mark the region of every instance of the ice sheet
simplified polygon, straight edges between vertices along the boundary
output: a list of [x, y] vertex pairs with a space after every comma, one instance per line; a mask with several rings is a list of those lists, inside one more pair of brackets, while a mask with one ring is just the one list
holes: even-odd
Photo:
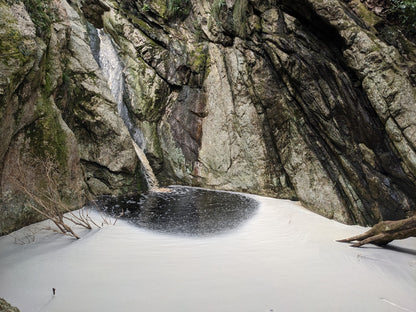
[[[44, 228], [45, 222], [33, 225], [0, 239], [0, 295], [24, 312], [37, 311], [89, 311], [146, 311], [194, 311], [225, 312], [248, 311], [416, 311], [416, 237], [392, 243], [388, 249], [374, 246], [352, 248], [335, 240], [363, 232], [366, 228], [344, 225], [311, 213], [294, 202], [261, 197], [256, 197], [261, 203], [257, 213], [239, 228], [224, 234], [198, 238], [158, 233], [142, 229], [120, 220], [114, 225], [82, 233], [82, 239], [76, 240], [44, 230], [35, 234], [35, 241], [27, 244], [15, 244], [15, 237], [22, 239], [36, 228]], [[52, 288], [56, 288], [56, 295], [52, 295]]]

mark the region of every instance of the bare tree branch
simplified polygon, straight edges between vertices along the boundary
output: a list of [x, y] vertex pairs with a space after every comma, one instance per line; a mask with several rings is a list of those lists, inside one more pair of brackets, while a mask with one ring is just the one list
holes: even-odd
[[[36, 181], [26, 176], [22, 167], [19, 161], [16, 176], [12, 177], [15, 185], [28, 199], [26, 205], [44, 217], [51, 220], [56, 226], [60, 233], [79, 239], [80, 238], [66, 221], [72, 222], [71, 223], [88, 229], [92, 229], [92, 225], [100, 227], [97, 223], [93, 222], [84, 208], [80, 209], [77, 214], [72, 211], [69, 203], [71, 199], [65, 198], [65, 195], [61, 193], [60, 180], [62, 175], [55, 160], [52, 157], [48, 156], [43, 159], [34, 156], [30, 165], [38, 175]], [[70, 195], [77, 200], [80, 207], [83, 204], [81, 198], [81, 190], [75, 186]]]
[[416, 214], [415, 216], [405, 219], [394, 221], [383, 221], [373, 226], [371, 229], [364, 233], [359, 235], [344, 239], [338, 240], [338, 242], [357, 242], [352, 244], [353, 247], [359, 247], [369, 243], [381, 246], [385, 245], [389, 243], [394, 240], [400, 239], [404, 239], [410, 237], [416, 237]]

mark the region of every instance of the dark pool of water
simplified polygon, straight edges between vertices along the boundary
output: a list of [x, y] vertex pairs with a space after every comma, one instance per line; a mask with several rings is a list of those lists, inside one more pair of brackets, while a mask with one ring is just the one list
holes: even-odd
[[244, 195], [187, 187], [169, 187], [173, 192], [155, 192], [133, 196], [122, 196], [118, 197], [108, 196], [101, 197], [97, 202], [97, 206], [104, 212], [112, 216], [118, 216], [123, 212], [121, 219], [125, 219], [138, 226], [145, 228], [162, 232], [178, 233], [198, 236], [224, 232], [236, 228], [251, 217], [256, 212], [258, 205], [257, 201]]

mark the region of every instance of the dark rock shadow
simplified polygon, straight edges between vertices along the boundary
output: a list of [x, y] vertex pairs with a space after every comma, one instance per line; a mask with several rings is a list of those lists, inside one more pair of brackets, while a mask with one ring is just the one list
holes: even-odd
[[391, 245], [387, 245], [382, 248], [386, 249], [402, 253], [410, 254], [411, 255], [415, 255], [416, 257], [416, 249], [414, 249], [402, 247]]

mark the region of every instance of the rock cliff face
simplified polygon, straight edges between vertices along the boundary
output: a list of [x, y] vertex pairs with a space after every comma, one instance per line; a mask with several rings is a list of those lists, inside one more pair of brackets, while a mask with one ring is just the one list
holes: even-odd
[[359, 1], [323, 0], [278, 1], [272, 0], [173, 0], [141, 1], [119, 0], [51, 1], [47, 7], [53, 16], [45, 32], [37, 14], [29, 15], [22, 3], [1, 1], [1, 52], [5, 57], [0, 65], [1, 127], [0, 167], [2, 200], [1, 213], [16, 221], [3, 225], [2, 232], [26, 221], [19, 206], [22, 202], [9, 182], [17, 161], [52, 150], [62, 167], [72, 169], [62, 178], [69, 187], [72, 183], [84, 184], [87, 192], [96, 194], [128, 192], [137, 187], [137, 162], [128, 132], [117, 113], [116, 104], [91, 50], [93, 43], [87, 29], [101, 28], [112, 37], [124, 67], [124, 102], [134, 123], [144, 135], [143, 147], [160, 181], [164, 184], [174, 183], [248, 192], [300, 200], [306, 207], [323, 215], [347, 223], [372, 224], [382, 219], [401, 219], [415, 211], [416, 191], [416, 60], [415, 47]]
[[33, 165], [51, 158], [56, 163], [61, 175], [59, 187], [63, 197], [73, 205], [79, 204], [79, 199], [73, 197], [75, 190], [80, 190], [78, 195], [85, 199], [86, 195], [113, 194], [136, 191], [140, 182], [138, 171], [138, 162], [131, 144], [130, 136], [117, 112], [117, 106], [101, 73], [100, 69], [91, 52], [85, 19], [65, 1], [52, 1], [47, 5], [42, 1], [26, 1], [26, 6], [18, 1], [7, 2], [0, 1], [1, 44], [0, 81], [0, 134], [1, 138], [0, 155], [1, 198], [0, 203], [0, 235], [39, 219], [37, 215], [30, 209], [25, 206], [26, 199], [18, 190], [15, 182], [18, 175], [24, 175], [26, 180], [32, 180], [41, 185], [47, 183], [46, 177], [39, 174], [39, 166]]

